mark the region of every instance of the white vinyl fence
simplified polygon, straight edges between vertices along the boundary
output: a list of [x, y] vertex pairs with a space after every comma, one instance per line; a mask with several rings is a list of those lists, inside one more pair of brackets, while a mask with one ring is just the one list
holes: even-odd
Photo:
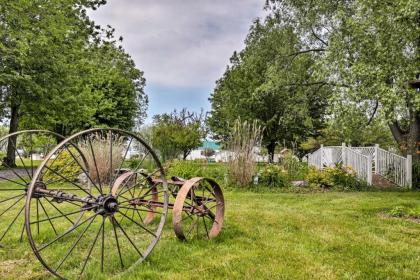
[[321, 148], [314, 152], [308, 155], [308, 163], [313, 166], [319, 169], [336, 165], [341, 163], [345, 166], [351, 167], [356, 173], [357, 177], [367, 182], [368, 184], [372, 184], [373, 173], [383, 177], [399, 186], [412, 187], [412, 160], [410, 154], [406, 158], [382, 149], [377, 145], [369, 147], [347, 147], [343, 142], [342, 146], [325, 146], [321, 145]]

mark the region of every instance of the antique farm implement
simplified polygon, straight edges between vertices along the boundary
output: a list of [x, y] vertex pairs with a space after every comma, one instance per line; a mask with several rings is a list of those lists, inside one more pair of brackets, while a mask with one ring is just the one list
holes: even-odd
[[162, 235], [168, 209], [172, 209], [172, 223], [176, 236], [183, 241], [198, 238], [212, 238], [218, 235], [222, 227], [224, 215], [224, 200], [221, 188], [214, 180], [207, 178], [193, 178], [188, 180], [176, 177], [167, 179], [163, 168], [155, 152], [138, 136], [132, 133], [116, 129], [102, 129], [98, 128], [80, 132], [66, 139], [59, 135], [51, 132], [38, 130], [24, 131], [5, 136], [0, 141], [3, 168], [0, 172], [0, 247], [12, 246], [15, 241], [24, 239], [24, 231], [36, 257], [51, 273], [60, 278], [94, 277], [98, 271], [108, 275], [124, 272], [141, 262], [149, 255]]

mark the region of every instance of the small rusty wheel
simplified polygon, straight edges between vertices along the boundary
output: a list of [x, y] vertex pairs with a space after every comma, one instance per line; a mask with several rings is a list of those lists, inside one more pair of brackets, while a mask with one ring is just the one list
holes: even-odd
[[186, 181], [179, 191], [175, 201], [173, 212], [173, 225], [176, 236], [181, 240], [188, 240], [196, 238], [206, 238], [210, 239], [216, 237], [221, 230], [224, 218], [224, 199], [222, 191], [220, 187], [214, 180], [207, 178], [201, 178], [197, 177]]

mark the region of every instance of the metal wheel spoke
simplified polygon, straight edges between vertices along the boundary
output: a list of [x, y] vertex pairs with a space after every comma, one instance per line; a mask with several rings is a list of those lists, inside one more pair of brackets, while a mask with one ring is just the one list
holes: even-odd
[[155, 237], [157, 237], [156, 234], [151, 231], [145, 227], [141, 225], [129, 217], [122, 213], [123, 212], [117, 211], [121, 214], [134, 223], [140, 227], [144, 230], [146, 231]]
[[49, 217], [46, 219], [39, 220], [30, 222], [30, 224], [36, 224], [34, 223], [40, 224], [38, 223], [44, 222], [50, 220], [59, 219], [57, 218], [65, 217], [79, 213], [83, 212], [87, 210], [89, 210], [97, 206], [90, 206], [92, 207], [83, 208], [83, 211], [79, 210], [72, 212], [56, 216], [51, 217], [51, 218]]
[[0, 214], [0, 217], [4, 214], [9, 210], [15, 206], [16, 206], [19, 201], [24, 198], [25, 195], [21, 195], [21, 197], [17, 200], [5, 210]]
[[104, 259], [105, 243], [104, 245], [105, 241], [105, 217], [101, 217], [103, 218], [102, 223], [103, 227], [102, 232], [102, 238], [101, 255], [101, 272], [105, 271], [104, 270]]
[[66, 181], [70, 183], [78, 188], [84, 192], [90, 197], [92, 197], [92, 195], [80, 186], [75, 183], [71, 180], [58, 173], [47, 166], [45, 165], [44, 167], [51, 171], [62, 178]]
[[47, 212], [40, 199], [39, 202], [39, 203], [41, 206], [48, 219], [48, 220], [56, 235], [57, 235], [57, 232]]
[[76, 162], [87, 177], [92, 183], [95, 188], [102, 194], [103, 194], [102, 190], [102, 186], [100, 189], [91, 178], [88, 173], [85, 169], [76, 158], [69, 148], [67, 146], [66, 148], [67, 150], [73, 158], [75, 162]]
[[0, 238], [0, 241], [4, 238], [7, 233], [11, 228], [21, 213], [24, 209], [25, 208], [24, 205], [21, 209], [9, 225], [6, 229], [6, 230]]
[[[11, 167], [4, 162], [6, 161], [2, 161], [2, 165], [8, 168], [19, 178], [23, 181], [26, 185], [23, 185], [26, 187], [27, 186], [28, 182], [15, 171], [14, 168]], [[9, 181], [11, 181], [5, 178], [3, 178]]]
[[[14, 183], [22, 186], [26, 188], [28, 186], [22, 183], [18, 182], [17, 182], [13, 180], [3, 177], [0, 176], [0, 180], [1, 179]], [[21, 189], [24, 190], [26, 189]]]
[[51, 245], [62, 238], [75, 230], [87, 222], [91, 220], [100, 214], [96, 214], [88, 218], [82, 222], [71, 228], [62, 234], [46, 244], [45, 244], [41, 246], [37, 249], [38, 251], [39, 252], [43, 250]]
[[82, 272], [81, 270], [80, 275], [82, 275], [88, 261], [90, 257], [94, 247], [96, 243], [100, 233], [101, 233], [102, 230], [103, 232], [104, 221], [103, 219], [102, 224], [98, 232], [90, 249], [87, 257], [86, 258], [82, 268]]
[[112, 217], [110, 217], [111, 223], [113, 227], [114, 234], [117, 246], [117, 248], [120, 260], [121, 266], [123, 269], [124, 267], [123, 261], [122, 259], [120, 247], [117, 233], [115, 226], [115, 222], [116, 222], [114, 218]]
[[96, 216], [92, 219], [79, 236], [77, 240], [75, 241], [71, 247], [67, 252], [65, 256], [56, 268], [55, 271], [59, 271], [58, 270], [66, 260], [72, 252], [82, 238], [85, 233], [89, 227], [90, 227], [94, 220], [95, 220]]
[[75, 224], [72, 220], [68, 218], [68, 215], [64, 214], [59, 208], [54, 205], [54, 203], [53, 203], [47, 199], [45, 200], [52, 206], [62, 215], [73, 225]]
[[15, 150], [18, 156], [21, 161], [24, 168], [29, 177], [32, 178], [27, 169], [21, 156], [14, 143], [12, 142], [14, 141], [10, 141], [10, 142]]
[[99, 172], [96, 160], [96, 157], [94, 152], [92, 143], [90, 137], [88, 137], [88, 140], [89, 144], [93, 159], [96, 171], [96, 175], [97, 175], [98, 182], [102, 191], [101, 194], [103, 191], [102, 184], [100, 178]]
[[[123, 159], [118, 169], [117, 168], [118, 172], [121, 170], [121, 169], [123, 165], [123, 163], [124, 163], [129, 150], [133, 139], [133, 137], [131, 137], [128, 146], [127, 144], [127, 148], [124, 154]], [[115, 182], [116, 178], [115, 178], [110, 186], [113, 186]]]
[[142, 253], [140, 251], [128, 235], [119, 223], [114, 219], [114, 220], [125, 236], [128, 240], [138, 253], [141, 257], [143, 257]]

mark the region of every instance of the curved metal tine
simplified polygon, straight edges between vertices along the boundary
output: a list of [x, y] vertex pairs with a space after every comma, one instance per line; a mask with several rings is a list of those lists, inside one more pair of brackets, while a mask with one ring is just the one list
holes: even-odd
[[[119, 172], [119, 169], [120, 171], [124, 163], [129, 150], [133, 139], [133, 137], [130, 137], [130, 140], [127, 146], [126, 150], [124, 154], [123, 159], [118, 169], [117, 168], [117, 172]], [[116, 177], [115, 177], [111, 185], [112, 186], [114, 185], [115, 181], [118, 178]]]
[[102, 186], [101, 188], [98, 188], [98, 187], [91, 178], [88, 173], [82, 165], [76, 158], [69, 148], [66, 146], [65, 146], [67, 150], [70, 154], [74, 160], [79, 166], [84, 173], [87, 177], [92, 183], [96, 189], [101, 193], [99, 194], [103, 194], [102, 190]]
[[[16, 147], [16, 145], [12, 142], [14, 141], [9, 141], [9, 143], [11, 143], [16, 152], [18, 156], [21, 161], [24, 168], [30, 179], [31, 178], [32, 178], [27, 169], [21, 156], [19, 152]], [[18, 136], [17, 138], [16, 136], [16, 142], [17, 140]]]
[[94, 240], [90, 249], [87, 257], [86, 258], [81, 271], [79, 275], [81, 276], [83, 273], [87, 263], [90, 257], [95, 246], [97, 240], [101, 231], [103, 231], [104, 224], [104, 220], [102, 220], [102, 223], [100, 228]]
[[65, 257], [63, 258], [59, 264], [55, 269], [55, 272], [59, 271], [58, 270], [62, 265], [68, 257], [72, 252], [84, 235], [85, 233], [91, 225], [96, 218], [96, 215], [95, 218], [92, 219], [79, 236], [77, 240], [75, 241], [71, 247], [66, 253]]

